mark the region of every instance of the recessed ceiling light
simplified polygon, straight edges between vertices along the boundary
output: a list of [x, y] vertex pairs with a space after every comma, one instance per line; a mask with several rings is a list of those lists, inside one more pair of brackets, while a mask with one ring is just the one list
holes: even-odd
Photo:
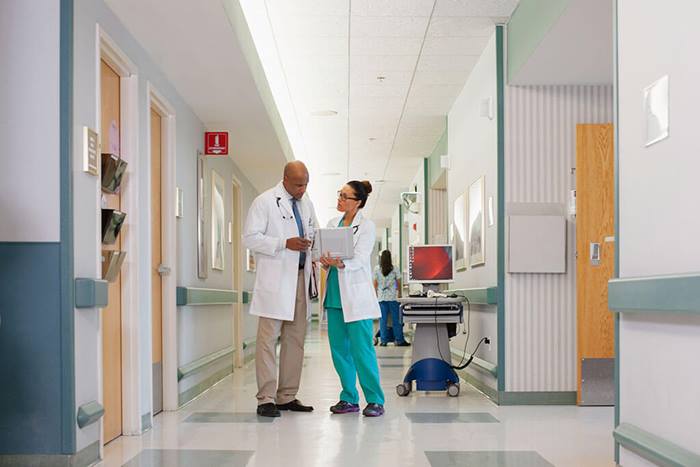
[[379, 75], [378, 77], [377, 75], [377, 80], [381, 82], [383, 82], [386, 78], [385, 76]]
[[377, 139], [374, 137], [370, 137], [367, 139], [371, 142], [375, 141]]
[[322, 110], [310, 112], [312, 116], [321, 117], [328, 117], [335, 116], [339, 113], [337, 111], [328, 109], [330, 110]]

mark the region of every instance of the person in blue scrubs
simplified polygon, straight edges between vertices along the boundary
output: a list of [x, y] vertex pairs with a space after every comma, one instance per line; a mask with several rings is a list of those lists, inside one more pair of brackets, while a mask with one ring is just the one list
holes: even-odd
[[381, 252], [380, 263], [374, 270], [374, 285], [381, 309], [380, 330], [380, 346], [386, 346], [390, 339], [388, 321], [390, 316], [392, 321], [391, 329], [396, 346], [411, 346], [404, 338], [400, 313], [400, 305], [398, 301], [400, 286], [400, 279], [398, 271], [393, 267], [391, 253], [388, 249]]
[[328, 334], [333, 363], [340, 380], [342, 388], [339, 402], [330, 408], [332, 413], [339, 414], [359, 412], [359, 395], [356, 384], [358, 378], [367, 404], [362, 414], [369, 417], [377, 417], [384, 414], [384, 394], [380, 384], [379, 369], [373, 343], [373, 320], [379, 318], [381, 314], [372, 281], [371, 256], [375, 244], [376, 228], [373, 222], [363, 216], [361, 210], [365, 205], [372, 188], [370, 182], [350, 181], [338, 192], [337, 210], [344, 215], [332, 220], [327, 227], [351, 227], [353, 231], [354, 253], [351, 259], [333, 258], [323, 252], [320, 261], [328, 275], [322, 303], [326, 311], [328, 322]]

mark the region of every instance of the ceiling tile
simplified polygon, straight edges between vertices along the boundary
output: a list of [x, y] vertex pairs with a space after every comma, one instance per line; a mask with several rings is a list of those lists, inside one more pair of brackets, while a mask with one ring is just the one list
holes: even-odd
[[519, 0], [437, 0], [435, 10], [432, 16], [461, 16], [484, 17], [506, 17], [511, 15]]
[[422, 38], [382, 38], [380, 41], [375, 38], [351, 37], [350, 42], [350, 51], [351, 55], [402, 55], [417, 56], [420, 50], [423, 41]]
[[359, 84], [351, 83], [350, 90], [351, 99], [357, 96], [376, 97], [404, 97], [407, 95], [409, 87], [408, 82], [404, 85], [396, 86], [380, 84]]
[[417, 71], [413, 81], [413, 87], [424, 86], [448, 86], [457, 85], [461, 87], [465, 84], [469, 75], [470, 71], [464, 70], [458, 71]]
[[[401, 86], [408, 86], [414, 73], [406, 71], [389, 71], [356, 67], [351, 62], [350, 81], [353, 85], [372, 85]], [[381, 81], [377, 77], [384, 77]], [[415, 57], [412, 57], [415, 64]]]
[[427, 37], [422, 50], [422, 55], [471, 55], [480, 56], [489, 40], [489, 37]]
[[428, 33], [428, 37], [488, 37], [494, 33], [495, 29], [495, 24], [493, 18], [473, 17], [433, 17], [430, 22]]
[[350, 24], [351, 37], [355, 38], [368, 37], [379, 37], [383, 38], [394, 37], [410, 37], [422, 39], [425, 35], [428, 24], [428, 17], [378, 17], [352, 16]]
[[474, 55], [422, 55], [418, 63], [417, 71], [465, 71], [470, 72], [478, 61], [480, 54]]
[[350, 58], [350, 65], [353, 70], [357, 69], [364, 70], [374, 70], [382, 72], [400, 71], [407, 72], [412, 72], [416, 65], [416, 57], [411, 55], [352, 55]]
[[352, 15], [363, 16], [421, 16], [426, 17], [430, 16], [434, 4], [434, 0], [402, 0], [398, 1], [394, 0], [352, 0]]
[[270, 20], [277, 37], [314, 37], [318, 38], [331, 37], [348, 37], [348, 16], [326, 16], [304, 15], [295, 14], [293, 15], [283, 15], [278, 12], [270, 11]]

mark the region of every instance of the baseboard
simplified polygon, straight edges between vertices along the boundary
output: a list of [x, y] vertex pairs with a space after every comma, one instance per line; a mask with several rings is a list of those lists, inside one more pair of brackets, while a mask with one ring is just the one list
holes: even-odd
[[0, 455], [0, 467], [34, 466], [41, 467], [88, 467], [94, 465], [100, 461], [99, 454], [99, 441], [97, 441], [77, 453], [73, 454], [37, 454], [15, 455]]
[[468, 383], [481, 392], [485, 395], [495, 403], [498, 404], [499, 399], [498, 395], [498, 391], [469, 373], [468, 371], [464, 370], [457, 370], [458, 375], [462, 378]]
[[152, 428], [152, 424], [151, 419], [152, 419], [151, 412], [142, 415], [141, 428], [142, 426], [142, 433], [144, 433]]
[[696, 466], [700, 465], [700, 455], [689, 451], [667, 440], [627, 423], [622, 423], [613, 432], [614, 438], [622, 447], [655, 464], [667, 466]]
[[499, 394], [499, 405], [509, 406], [510, 405], [577, 405], [577, 394], [575, 391], [557, 392], [517, 392], [501, 391]]
[[215, 384], [233, 372], [233, 365], [228, 365], [187, 390], [179, 394], [179, 407], [182, 407], [203, 393]]

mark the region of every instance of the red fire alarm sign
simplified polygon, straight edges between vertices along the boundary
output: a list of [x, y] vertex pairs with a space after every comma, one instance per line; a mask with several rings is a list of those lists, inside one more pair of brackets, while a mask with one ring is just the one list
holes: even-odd
[[228, 132], [205, 132], [205, 155], [228, 155]]

